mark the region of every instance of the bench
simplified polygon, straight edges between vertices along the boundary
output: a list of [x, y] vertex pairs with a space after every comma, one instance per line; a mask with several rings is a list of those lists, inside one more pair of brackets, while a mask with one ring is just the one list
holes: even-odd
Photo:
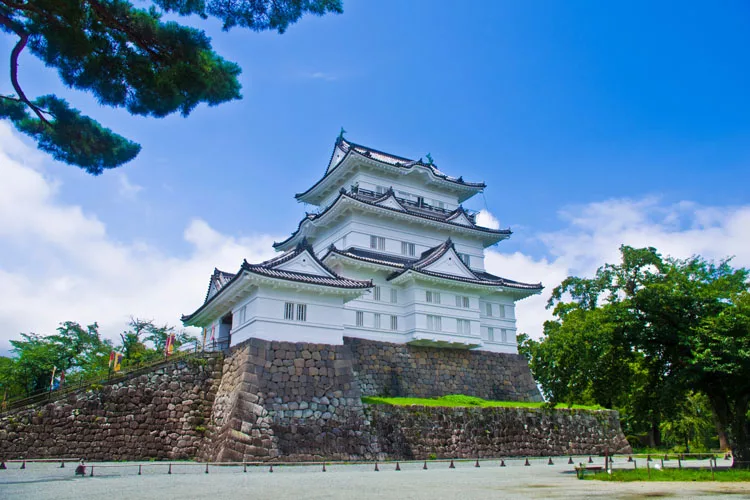
[[587, 472], [591, 472], [595, 474], [604, 471], [604, 466], [576, 466], [575, 469], [578, 479], [583, 479], [583, 477]]

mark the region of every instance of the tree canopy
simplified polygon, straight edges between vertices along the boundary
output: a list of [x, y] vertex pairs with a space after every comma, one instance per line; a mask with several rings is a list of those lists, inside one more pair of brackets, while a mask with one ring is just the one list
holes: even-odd
[[226, 60], [213, 51], [209, 37], [201, 30], [162, 19], [164, 15], [215, 17], [221, 20], [225, 30], [238, 26], [256, 31], [273, 30], [282, 33], [305, 13], [318, 15], [343, 12], [340, 0], [151, 0], [149, 8], [137, 8], [125, 0], [0, 0], [0, 30], [16, 37], [17, 41], [10, 55], [10, 80], [14, 94], [0, 94], [0, 118], [9, 119], [18, 130], [34, 138], [40, 148], [58, 160], [75, 165], [94, 175], [132, 160], [140, 151], [139, 145], [119, 135], [73, 108], [63, 99], [54, 95], [30, 97], [24, 92], [19, 73], [19, 58], [25, 50], [42, 60], [46, 66], [56, 69], [61, 80], [71, 88], [92, 93], [101, 104], [125, 109], [135, 115], [162, 117], [177, 112], [186, 117], [200, 102], [212, 106], [240, 98], [239, 66]]
[[174, 335], [173, 345], [175, 349], [185, 344], [197, 344], [197, 339], [168, 325], [157, 326], [152, 320], [131, 318], [128, 329], [120, 334], [121, 341], [118, 345], [100, 336], [99, 327], [96, 323], [84, 327], [74, 321], [63, 322], [54, 334], [44, 335], [33, 333], [20, 333], [20, 340], [11, 340], [12, 357], [0, 357], [0, 400], [26, 396], [49, 388], [53, 385], [107, 377], [109, 369], [109, 357], [112, 350], [123, 354], [122, 367], [139, 366], [164, 359], [166, 355], [166, 343], [169, 336]]
[[749, 270], [732, 268], [729, 260], [713, 263], [698, 256], [682, 260], [662, 256], [653, 248], [636, 248], [622, 246], [620, 263], [603, 265], [592, 278], [569, 277], [553, 291], [549, 306], [554, 308], [555, 321], [545, 322], [543, 338], [538, 342], [524, 336], [521, 347], [548, 399], [587, 404], [594, 403], [621, 409], [631, 428], [648, 430], [652, 435], [652, 444], [659, 444], [659, 431], [664, 430], [685, 440], [703, 428], [696, 420], [711, 414], [720, 435], [726, 433], [738, 466], [750, 467], [750, 300], [748, 288]]

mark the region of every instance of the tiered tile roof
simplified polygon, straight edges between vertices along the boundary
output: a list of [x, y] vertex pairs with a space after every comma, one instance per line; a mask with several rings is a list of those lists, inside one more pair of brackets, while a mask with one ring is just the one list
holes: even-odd
[[[244, 260], [237, 274], [224, 273], [216, 269], [210, 280], [215, 280], [218, 272], [226, 278], [230, 276], [213, 295], [207, 296], [203, 305], [192, 314], [182, 316], [182, 322], [188, 322], [206, 307], [210, 303], [215, 300], [235, 281], [246, 275], [256, 275], [280, 280], [342, 289], [361, 290], [373, 287], [372, 281], [350, 279], [337, 274], [325, 265], [315, 254], [312, 248], [304, 238], [295, 248], [277, 257], [258, 264], [251, 264]], [[312, 260], [322, 267], [329, 276], [316, 275], [278, 268], [283, 264], [306, 252]]]
[[[297, 236], [304, 224], [322, 219], [343, 201], [348, 200], [358, 202], [363, 206], [368, 206], [390, 211], [396, 214], [405, 214], [420, 219], [437, 222], [458, 229], [477, 231], [483, 233], [501, 236], [508, 236], [512, 234], [511, 229], [492, 229], [476, 225], [473, 218], [460, 206], [454, 211], [442, 213], [438, 211], [431, 211], [414, 209], [408, 205], [400, 204], [401, 209], [383, 204], [383, 202], [394, 195], [391, 189], [378, 197], [356, 193], [349, 193], [342, 187], [339, 194], [335, 201], [318, 214], [308, 214], [299, 222], [298, 227], [290, 237], [283, 241], [274, 243], [274, 248], [278, 248], [287, 244]], [[466, 216], [470, 225], [463, 223], [453, 222], [460, 213]]]
[[408, 272], [413, 272], [438, 278], [480, 285], [502, 287], [536, 292], [543, 289], [542, 283], [532, 284], [520, 282], [500, 277], [484, 271], [476, 271], [464, 266], [468, 272], [468, 277], [432, 271], [426, 268], [437, 261], [450, 250], [456, 251], [454, 244], [450, 238], [442, 244], [427, 250], [417, 258], [410, 258], [355, 248], [340, 250], [332, 245], [322, 260], [326, 261], [330, 256], [334, 255], [393, 268], [397, 270], [389, 276], [387, 280], [392, 280]]
[[[295, 198], [300, 199], [304, 197], [323, 183], [336, 168], [340, 164], [349, 156], [358, 156], [376, 161], [389, 167], [394, 167], [407, 171], [417, 168], [424, 168], [435, 178], [478, 193], [487, 186], [484, 182], [472, 182], [464, 181], [463, 176], [455, 177], [449, 176], [441, 171], [431, 162], [426, 163], [422, 159], [414, 160], [384, 152], [370, 147], [355, 143], [339, 137], [336, 142], [329, 164], [323, 177], [306, 191], [295, 195]], [[333, 160], [338, 151], [344, 154], [334, 165]]]

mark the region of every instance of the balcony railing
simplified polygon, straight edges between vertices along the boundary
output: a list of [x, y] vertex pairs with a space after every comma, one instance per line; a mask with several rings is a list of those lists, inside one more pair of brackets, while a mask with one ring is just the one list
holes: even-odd
[[[434, 206], [424, 202], [423, 198], [419, 198], [419, 201], [415, 201], [401, 197], [396, 196], [396, 199], [403, 205], [413, 210], [421, 211], [425, 213], [434, 213], [444, 215], [449, 215], [452, 211], [441, 207]], [[381, 197], [384, 193], [378, 193], [374, 191], [362, 188], [352, 184], [351, 191], [353, 194], [374, 199]], [[478, 212], [465, 209], [465, 212], [474, 220]]]

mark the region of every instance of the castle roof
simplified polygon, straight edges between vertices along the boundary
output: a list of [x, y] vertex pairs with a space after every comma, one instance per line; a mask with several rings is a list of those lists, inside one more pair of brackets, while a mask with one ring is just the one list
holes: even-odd
[[332, 245], [322, 260], [326, 261], [332, 258], [340, 257], [393, 269], [395, 271], [386, 279], [396, 283], [416, 274], [434, 279], [465, 283], [473, 285], [496, 287], [522, 292], [537, 293], [543, 289], [542, 283], [532, 284], [520, 282], [500, 277], [484, 271], [475, 271], [466, 266], [456, 253], [454, 245], [450, 238], [445, 242], [422, 253], [420, 257], [410, 258], [355, 248], [340, 250]]
[[355, 165], [349, 159], [360, 159], [365, 163], [394, 173], [403, 175], [416, 171], [421, 171], [427, 174], [431, 180], [449, 187], [459, 192], [462, 201], [483, 190], [487, 185], [482, 182], [465, 182], [462, 177], [452, 177], [442, 172], [431, 162], [426, 163], [422, 159], [414, 160], [388, 153], [349, 141], [340, 136], [336, 141], [333, 152], [324, 176], [306, 191], [295, 195], [297, 200], [309, 203], [319, 201], [323, 192], [331, 188], [332, 184], [340, 181], [349, 169], [348, 167]]
[[308, 214], [300, 222], [294, 233], [288, 238], [281, 242], [274, 243], [274, 248], [282, 250], [287, 249], [303, 236], [307, 237], [311, 228], [323, 223], [330, 217], [340, 212], [345, 206], [356, 206], [360, 208], [388, 214], [413, 221], [419, 221], [432, 225], [478, 236], [490, 245], [510, 236], [512, 232], [508, 229], [491, 229], [476, 225], [474, 216], [470, 215], [460, 206], [454, 211], [442, 211], [413, 206], [396, 197], [391, 189], [382, 194], [377, 194], [359, 190], [349, 193], [342, 187], [335, 201], [318, 214]]
[[[245, 279], [251, 281], [262, 281], [271, 280], [277, 283], [282, 282], [287, 282], [292, 285], [296, 284], [355, 292], [364, 290], [372, 287], [372, 281], [350, 279], [337, 274], [325, 265], [315, 254], [312, 248], [304, 238], [295, 248], [277, 257], [258, 264], [251, 264], [244, 260], [236, 274], [225, 273], [216, 269], [211, 277], [208, 293], [203, 305], [191, 314], [182, 316], [182, 320], [185, 325], [199, 325], [194, 321], [215, 302], [220, 301], [222, 296], [236, 284]], [[222, 282], [220, 286], [216, 288], [217, 280]], [[213, 294], [212, 287], [216, 287]]]

